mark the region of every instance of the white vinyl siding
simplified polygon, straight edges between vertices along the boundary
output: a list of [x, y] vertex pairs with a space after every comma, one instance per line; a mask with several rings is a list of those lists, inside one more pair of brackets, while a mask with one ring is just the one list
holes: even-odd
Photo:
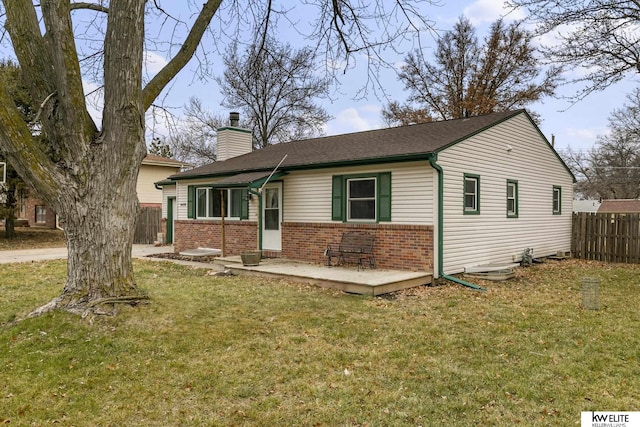
[[162, 218], [166, 218], [168, 217], [167, 210], [167, 198], [172, 197], [176, 197], [176, 187], [175, 185], [172, 185], [168, 186], [164, 186], [162, 189], [163, 200], [162, 207]]
[[[442, 151], [437, 158], [444, 171], [444, 269], [447, 274], [461, 273], [465, 267], [480, 265], [492, 262], [509, 262], [520, 259], [524, 248], [533, 248], [534, 257], [549, 255], [570, 250], [572, 177], [553, 152], [551, 148], [524, 115], [519, 115]], [[464, 215], [461, 205], [464, 174], [481, 176], [481, 209], [479, 215]], [[518, 218], [506, 218], [506, 180], [517, 180], [518, 202]], [[552, 198], [552, 186], [562, 187], [562, 209], [562, 215], [553, 215]]]
[[292, 172], [284, 177], [283, 202], [283, 222], [331, 222], [332, 175], [372, 174], [386, 172], [391, 172], [391, 183], [392, 187], [391, 196], [392, 207], [391, 218], [393, 224], [409, 224], [432, 225], [434, 216], [433, 189], [434, 174], [429, 162], [416, 162], [322, 169], [311, 171], [304, 171]]

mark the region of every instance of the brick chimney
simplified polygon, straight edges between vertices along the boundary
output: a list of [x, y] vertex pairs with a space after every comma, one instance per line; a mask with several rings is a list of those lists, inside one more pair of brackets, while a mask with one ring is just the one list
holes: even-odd
[[231, 112], [229, 116], [229, 126], [222, 127], [217, 129], [217, 150], [216, 161], [222, 161], [251, 152], [252, 150], [252, 134], [250, 129], [244, 129], [239, 127], [239, 112]]

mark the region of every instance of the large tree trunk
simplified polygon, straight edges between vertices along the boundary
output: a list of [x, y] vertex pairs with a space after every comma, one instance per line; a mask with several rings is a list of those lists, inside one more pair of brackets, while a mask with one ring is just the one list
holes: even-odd
[[34, 311], [31, 315], [38, 315], [50, 310], [59, 308], [81, 314], [88, 312], [114, 313], [114, 303], [121, 302], [134, 303], [144, 297], [139, 294], [136, 286], [131, 255], [136, 219], [139, 209], [136, 187], [139, 166], [146, 153], [141, 117], [133, 118], [128, 127], [126, 122], [110, 137], [130, 143], [120, 145], [126, 154], [110, 148], [114, 145], [102, 139], [94, 147], [93, 160], [87, 163], [69, 188], [50, 202], [63, 223], [68, 248], [67, 279], [62, 294], [46, 305]]
[[76, 312], [112, 312], [114, 303], [120, 301], [132, 302], [141, 298], [135, 284], [131, 255], [135, 221], [139, 207], [136, 192], [136, 184], [140, 164], [146, 153], [144, 113], [172, 78], [187, 64], [222, 0], [208, 0], [203, 6], [187, 37], [176, 55], [143, 89], [142, 72], [145, 8], [146, 0], [111, 0], [106, 7], [93, 7], [88, 3], [73, 3], [73, 9], [86, 7], [107, 14], [104, 42], [103, 84], [104, 98], [101, 126], [96, 126], [87, 111], [71, 16], [72, 4], [67, 0], [41, 1], [39, 13], [31, 0], [3, 0], [6, 27], [31, 97], [39, 106], [36, 118], [40, 135], [35, 137], [16, 108], [7, 90], [0, 85], [0, 142], [17, 171], [60, 216], [64, 226], [69, 253], [67, 279], [62, 294], [31, 314], [36, 315], [58, 308]]
[[59, 207], [59, 214], [63, 218], [68, 250], [68, 268], [67, 279], [62, 294], [58, 300], [59, 306], [70, 311], [84, 311], [88, 309], [110, 311], [111, 306], [99, 307], [99, 303], [107, 301], [113, 302], [123, 298], [135, 298], [138, 294], [135, 282], [131, 254], [135, 223], [138, 210], [138, 200], [136, 194], [136, 175], [130, 175], [124, 184], [116, 188], [113, 182], [95, 181], [91, 186], [90, 195], [73, 205]]

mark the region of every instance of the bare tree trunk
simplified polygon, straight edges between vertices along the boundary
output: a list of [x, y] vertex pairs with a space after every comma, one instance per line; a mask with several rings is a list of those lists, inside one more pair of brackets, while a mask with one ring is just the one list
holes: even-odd
[[[138, 166], [146, 151], [140, 141], [126, 145], [138, 148], [125, 163], [130, 167], [116, 167], [113, 162], [118, 162], [119, 155], [109, 152], [95, 161], [85, 185], [71, 190], [72, 194], [61, 195], [53, 206], [63, 222], [68, 251], [67, 278], [62, 294], [44, 306], [33, 311], [29, 316], [35, 316], [57, 308], [80, 314], [91, 312], [103, 314], [115, 313], [114, 302], [134, 303], [146, 297], [139, 295], [135, 282], [131, 254], [136, 219], [139, 207], [136, 189]], [[128, 139], [140, 139], [142, 135], [141, 131]]]
[[15, 236], [15, 220], [12, 218], [7, 217], [6, 219], [5, 217], [5, 238], [14, 238]]

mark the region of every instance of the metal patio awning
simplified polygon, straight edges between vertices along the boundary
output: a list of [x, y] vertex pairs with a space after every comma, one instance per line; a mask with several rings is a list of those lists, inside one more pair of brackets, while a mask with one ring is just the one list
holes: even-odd
[[[270, 175], [272, 171], [264, 171], [260, 172], [250, 172], [242, 173], [223, 178], [212, 183], [211, 186], [215, 188], [242, 187], [258, 188], [261, 187]], [[270, 181], [286, 175], [286, 172], [276, 172], [271, 176]]]

